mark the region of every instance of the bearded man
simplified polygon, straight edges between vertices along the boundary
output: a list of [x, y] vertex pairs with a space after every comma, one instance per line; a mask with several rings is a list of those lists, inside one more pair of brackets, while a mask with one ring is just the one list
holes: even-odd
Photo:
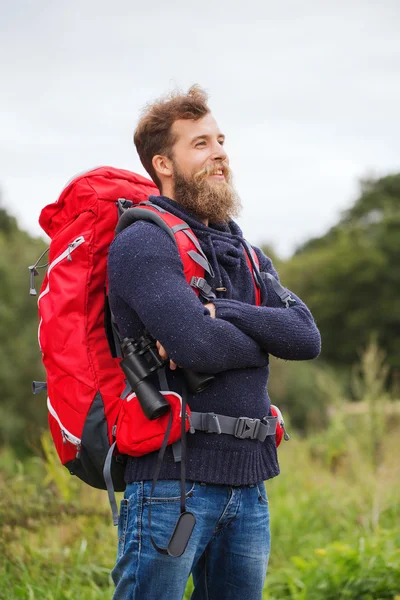
[[[186, 94], [177, 92], [146, 107], [133, 137], [143, 166], [160, 189], [161, 195], [149, 197], [151, 202], [185, 221], [196, 235], [212, 269], [206, 278], [216, 299], [201, 301], [186, 281], [177, 248], [167, 232], [153, 223], [138, 221], [120, 233], [111, 245], [109, 257], [109, 283], [111, 307], [122, 336], [137, 339], [145, 329], [152, 335], [163, 358], [169, 358], [168, 385], [171, 390], [181, 390], [181, 367], [215, 375], [213, 382], [202, 392], [188, 395], [188, 403], [192, 411], [261, 420], [271, 412], [267, 388], [270, 355], [289, 360], [313, 359], [320, 353], [320, 336], [310, 311], [300, 299], [290, 292], [292, 303], [283, 304], [276, 290], [277, 276], [270, 259], [255, 247], [261, 270], [266, 276], [262, 282], [262, 306], [256, 306], [253, 277], [247, 262], [242, 232], [232, 217], [238, 217], [240, 201], [232, 185], [224, 137], [209, 109], [205, 92], [195, 85]], [[151, 493], [153, 476], [157, 465], [157, 453], [128, 459], [125, 476], [127, 487], [121, 505], [117, 562], [112, 574], [116, 587], [114, 599], [181, 600], [190, 574], [194, 582], [193, 600], [256, 600], [261, 599], [270, 550], [269, 508], [264, 482], [279, 474], [275, 436], [267, 435], [263, 441], [242, 435], [219, 432], [200, 431], [187, 435], [186, 476], [186, 505], [195, 516], [196, 523], [185, 552], [178, 558], [159, 553], [152, 544], [147, 525], [149, 504], [152, 512], [152, 535], [159, 546], [166, 546], [179, 513], [181, 464], [175, 460], [171, 445], [167, 447], [155, 492]]]

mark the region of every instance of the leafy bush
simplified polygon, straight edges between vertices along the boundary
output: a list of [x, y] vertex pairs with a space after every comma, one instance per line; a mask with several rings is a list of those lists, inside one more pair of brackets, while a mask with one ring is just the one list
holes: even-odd
[[300, 556], [292, 557], [289, 565], [274, 576], [268, 578], [268, 588], [264, 597], [265, 600], [382, 600], [393, 600], [400, 591], [400, 532], [382, 531], [372, 538], [360, 538], [348, 544], [335, 542], [324, 548], [317, 548], [308, 557]]

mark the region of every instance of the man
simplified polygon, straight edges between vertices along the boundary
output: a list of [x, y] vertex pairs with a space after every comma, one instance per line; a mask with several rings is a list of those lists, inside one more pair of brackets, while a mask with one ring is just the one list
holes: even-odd
[[[186, 221], [196, 235], [213, 271], [207, 280], [216, 296], [216, 300], [201, 302], [185, 279], [181, 261], [173, 241], [164, 230], [152, 223], [140, 221], [121, 232], [110, 247], [109, 272], [111, 306], [122, 336], [137, 338], [146, 329], [155, 338], [161, 356], [171, 360], [167, 379], [171, 390], [180, 390], [179, 366], [215, 375], [215, 381], [201, 393], [187, 396], [192, 411], [258, 419], [269, 415], [270, 403], [267, 391], [269, 353], [288, 360], [314, 359], [320, 352], [320, 336], [311, 314], [302, 301], [292, 294], [295, 302], [285, 308], [268, 278], [263, 283], [263, 306], [256, 306], [253, 279], [246, 261], [242, 232], [232, 218], [239, 214], [240, 201], [232, 186], [228, 157], [224, 147], [225, 139], [208, 107], [206, 94], [195, 85], [186, 94], [176, 93], [158, 101], [146, 108], [135, 132], [134, 141], [143, 165], [161, 191], [161, 196], [149, 198], [152, 202]], [[191, 572], [194, 583], [193, 599], [261, 600], [270, 549], [269, 511], [264, 481], [279, 474], [274, 435], [262, 442], [256, 439], [242, 439], [233, 435], [197, 431], [187, 436], [186, 481], [186, 507], [196, 516], [196, 524], [185, 553], [178, 559], [158, 553], [151, 543], [147, 522], [151, 485], [158, 453], [129, 459], [125, 476], [127, 487], [121, 506], [118, 555], [113, 577], [116, 586], [115, 599], [180, 600]], [[155, 492], [151, 499], [152, 535], [159, 546], [166, 546], [179, 514], [180, 467], [168, 445]], [[256, 247], [261, 271], [278, 277], [269, 259]]]

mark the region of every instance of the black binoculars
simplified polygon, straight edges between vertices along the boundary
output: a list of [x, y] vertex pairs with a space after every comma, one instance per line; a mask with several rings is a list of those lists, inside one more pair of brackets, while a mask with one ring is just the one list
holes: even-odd
[[[168, 402], [165, 398], [147, 378], [153, 373], [165, 365], [169, 363], [169, 359], [161, 359], [157, 350], [155, 341], [150, 337], [145, 335], [135, 341], [131, 338], [125, 338], [122, 340], [121, 347], [124, 358], [120, 363], [128, 382], [135, 393], [145, 415], [150, 420], [154, 420], [169, 411], [170, 407]], [[187, 387], [191, 393], [198, 393], [202, 391], [214, 380], [214, 376], [195, 372], [188, 369], [179, 369], [185, 379]]]

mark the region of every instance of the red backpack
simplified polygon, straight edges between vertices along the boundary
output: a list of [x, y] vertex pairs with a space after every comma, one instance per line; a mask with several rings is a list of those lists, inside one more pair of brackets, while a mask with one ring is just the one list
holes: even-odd
[[[49, 261], [38, 299], [39, 322], [38, 339], [47, 376], [47, 400], [49, 427], [61, 462], [74, 474], [90, 485], [101, 489], [110, 488], [103, 472], [107, 454], [111, 463], [111, 476], [114, 489], [121, 492], [125, 487], [123, 478], [125, 455], [139, 456], [160, 448], [167, 428], [168, 417], [164, 416], [148, 422], [135, 399], [135, 394], [124, 395], [125, 377], [119, 365], [120, 358], [112, 356], [110, 349], [113, 341], [109, 328], [107, 294], [107, 255], [121, 213], [128, 224], [138, 219], [147, 219], [165, 228], [176, 241], [186, 279], [196, 293], [207, 297], [207, 284], [204, 278], [208, 263], [192, 230], [181, 219], [148, 202], [148, 195], [158, 195], [157, 187], [144, 177], [125, 170], [101, 167], [79, 176], [69, 183], [56, 202], [48, 205], [41, 212], [39, 223], [50, 238]], [[171, 406], [174, 419], [167, 443], [173, 444], [181, 435], [181, 398], [173, 392], [163, 392]], [[247, 262], [253, 274], [257, 306], [261, 303], [257, 255], [248, 244]], [[38, 272], [40, 258], [31, 268], [31, 295], [36, 294], [32, 280]], [[45, 384], [34, 382], [34, 393], [46, 388]]]

